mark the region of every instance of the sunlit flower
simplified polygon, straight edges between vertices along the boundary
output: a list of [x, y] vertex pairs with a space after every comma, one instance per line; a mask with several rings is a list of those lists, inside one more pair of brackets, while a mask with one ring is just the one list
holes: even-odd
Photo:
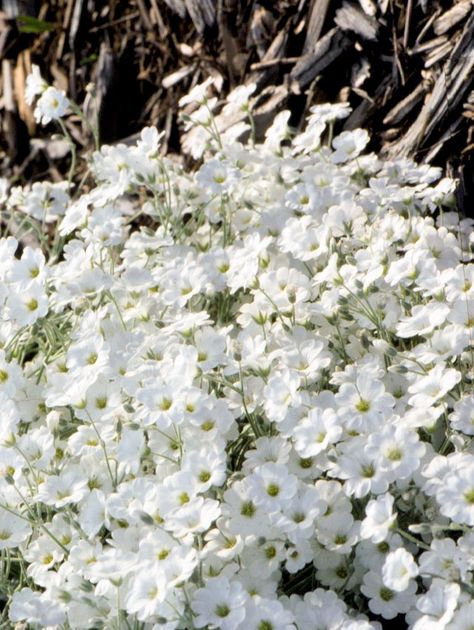
[[49, 122], [63, 117], [67, 111], [69, 106], [69, 102], [64, 92], [51, 86], [42, 93], [36, 104], [34, 112], [36, 121], [44, 125], [48, 124]]

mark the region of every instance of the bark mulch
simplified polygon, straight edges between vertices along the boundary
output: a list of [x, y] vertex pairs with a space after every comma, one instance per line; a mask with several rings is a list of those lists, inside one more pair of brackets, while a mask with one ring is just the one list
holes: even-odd
[[[143, 126], [151, 124], [165, 130], [163, 150], [180, 154], [184, 132], [177, 115], [177, 101], [195, 84], [214, 76], [217, 96], [222, 98], [237, 85], [255, 82], [258, 87], [252, 108], [261, 135], [279, 110], [290, 108], [292, 126], [300, 128], [311, 105], [328, 101], [349, 101], [354, 110], [342, 128], [366, 127], [371, 133], [371, 149], [389, 157], [404, 156], [442, 166], [448, 174], [460, 178], [459, 203], [466, 215], [472, 212], [474, 125], [474, 0], [127, 0], [2, 0], [0, 18], [0, 174], [10, 174], [18, 179], [61, 178], [66, 167], [64, 142], [49, 139], [52, 129], [37, 128], [31, 110], [24, 101], [24, 80], [34, 62], [40, 66], [43, 74], [85, 108], [91, 117], [97, 116], [102, 142], [111, 143], [131, 139]], [[76, 116], [69, 116], [67, 126], [81, 148], [91, 147], [91, 135]], [[86, 91], [90, 82], [95, 84], [96, 99]], [[219, 118], [222, 129], [236, 121]]]

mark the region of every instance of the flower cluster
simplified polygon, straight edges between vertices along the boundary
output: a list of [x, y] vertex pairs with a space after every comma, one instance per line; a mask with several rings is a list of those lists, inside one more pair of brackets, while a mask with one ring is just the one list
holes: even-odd
[[[285, 630], [319, 628], [354, 630], [380, 629], [384, 621], [402, 615], [413, 630], [471, 628], [474, 611], [474, 393], [473, 389], [474, 265], [471, 261], [472, 223], [453, 212], [453, 182], [440, 178], [440, 170], [403, 159], [388, 162], [363, 152], [370, 138], [364, 130], [345, 131], [327, 143], [326, 130], [350, 111], [345, 104], [313, 107], [306, 130], [292, 138], [286, 111], [279, 114], [262, 143], [238, 143], [235, 130], [219, 135], [204, 85], [186, 100], [199, 106], [186, 119], [199, 130], [206, 161], [192, 173], [160, 154], [160, 133], [146, 127], [135, 146], [103, 146], [89, 161], [96, 185], [81, 195], [60, 184], [38, 183], [31, 188], [4, 190], [2, 199], [10, 215], [47, 223], [55, 234], [38, 249], [20, 245], [13, 237], [0, 238], [0, 404], [0, 541], [1, 591], [8, 595], [3, 617], [38, 628]], [[227, 107], [248, 113], [249, 90], [232, 96]], [[253, 128], [240, 120], [238, 133]]]

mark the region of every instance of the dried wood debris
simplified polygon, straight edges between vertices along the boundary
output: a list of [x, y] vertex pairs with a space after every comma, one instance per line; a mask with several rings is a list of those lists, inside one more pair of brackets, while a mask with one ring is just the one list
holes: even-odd
[[[34, 177], [48, 170], [52, 159], [38, 139], [52, 130], [37, 129], [20, 85], [34, 62], [40, 65], [44, 75], [66, 89], [77, 102], [85, 104], [89, 115], [98, 120], [102, 140], [115, 143], [133, 135], [146, 123], [165, 129], [164, 148], [179, 155], [186, 136], [178, 115], [177, 101], [192, 87], [211, 75], [215, 80], [215, 94], [221, 101], [230, 90], [241, 84], [257, 83], [252, 103], [260, 135], [282, 107], [292, 110], [290, 123], [298, 129], [311, 104], [348, 99], [354, 109], [344, 128], [363, 126], [371, 131], [372, 149], [393, 156], [407, 156], [463, 168], [467, 179], [474, 142], [474, 0], [171, 0], [115, 0], [106, 3], [96, 0], [2, 0], [0, 18], [0, 125], [0, 171]], [[82, 146], [91, 146], [90, 131], [73, 115], [67, 123]], [[222, 130], [238, 122], [238, 116], [228, 120], [223, 113], [217, 121]], [[64, 169], [65, 159], [57, 157], [55, 168]], [[95, 96], [87, 86], [92, 80], [95, 84]]]

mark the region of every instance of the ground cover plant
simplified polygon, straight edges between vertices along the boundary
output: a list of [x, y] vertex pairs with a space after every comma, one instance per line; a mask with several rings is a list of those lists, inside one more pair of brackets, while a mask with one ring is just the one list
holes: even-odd
[[[337, 123], [350, 113], [346, 103], [314, 106], [303, 133], [292, 135], [287, 110], [277, 115], [262, 144], [254, 143], [252, 117], [219, 134], [212, 112], [217, 105], [210, 79], [181, 100], [192, 141], [188, 148], [201, 165], [190, 171], [160, 153], [160, 132], [146, 127], [135, 144], [97, 147], [83, 182], [74, 186], [74, 159], [69, 181], [16, 187], [1, 180], [2, 211], [7, 219], [0, 243], [0, 403], [0, 558], [3, 624], [25, 623], [32, 628], [287, 630], [380, 628], [391, 619], [415, 629], [471, 629], [474, 612], [474, 449], [473, 333], [474, 323], [473, 221], [460, 218], [453, 204], [454, 181], [441, 178], [441, 170], [404, 159], [385, 161], [364, 152], [370, 136], [362, 129], [337, 133]], [[38, 122], [58, 121], [74, 105], [57, 89], [46, 84], [36, 68], [26, 87]], [[251, 85], [230, 94], [226, 111], [248, 111]], [[24, 244], [24, 233], [37, 239], [39, 248]]]

